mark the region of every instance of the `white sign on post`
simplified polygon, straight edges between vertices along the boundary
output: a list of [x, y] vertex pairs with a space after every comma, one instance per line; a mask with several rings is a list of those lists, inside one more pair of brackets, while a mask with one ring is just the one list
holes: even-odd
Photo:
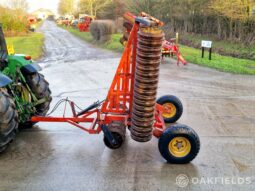
[[212, 48], [212, 41], [208, 41], [202, 40], [201, 46], [205, 48]]

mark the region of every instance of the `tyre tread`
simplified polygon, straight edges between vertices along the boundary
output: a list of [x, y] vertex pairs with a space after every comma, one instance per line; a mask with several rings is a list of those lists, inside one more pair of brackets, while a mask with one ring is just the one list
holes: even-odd
[[157, 98], [157, 103], [161, 105], [163, 105], [165, 103], [173, 103], [175, 106], [177, 110], [176, 113], [176, 115], [170, 118], [164, 118], [165, 123], [175, 123], [182, 115], [183, 111], [183, 107], [182, 103], [179, 98], [173, 95], [165, 95], [163, 96], [158, 99]]
[[[5, 151], [9, 144], [15, 137], [15, 136], [18, 131], [18, 114], [16, 110], [15, 105], [12, 99], [4, 88], [0, 88], [0, 95], [2, 98], [0, 99], [5, 99], [5, 103], [7, 107], [7, 111], [4, 113], [0, 113], [0, 119], [1, 123], [0, 124], [0, 153], [4, 151]], [[0, 103], [0, 107], [2, 107], [1, 104], [3, 104], [1, 101]]]
[[[185, 125], [179, 124], [171, 126], [170, 127], [166, 129], [159, 139], [158, 146], [160, 152], [163, 157], [164, 158], [170, 163], [180, 164], [184, 164], [188, 163], [194, 159], [197, 155], [200, 149], [200, 142], [199, 137], [195, 131], [191, 128]], [[175, 157], [171, 155], [168, 149], [168, 145], [171, 139], [175, 136], [179, 136], [181, 135], [189, 139], [190, 140], [193, 147], [191, 151], [187, 156], [180, 158]]]
[[[35, 74], [30, 74], [26, 76], [25, 77], [28, 85], [31, 89], [35, 95], [38, 99], [41, 99], [45, 97], [47, 98], [47, 101], [37, 106], [36, 107], [36, 113], [34, 113], [34, 115], [45, 116], [49, 110], [51, 101], [52, 101], [51, 92], [49, 88], [49, 83], [45, 80], [44, 75], [43, 75], [39, 73], [33, 73]], [[23, 124], [20, 124], [20, 127], [23, 128], [29, 128], [33, 126], [36, 122], [35, 122], [28, 121]]]

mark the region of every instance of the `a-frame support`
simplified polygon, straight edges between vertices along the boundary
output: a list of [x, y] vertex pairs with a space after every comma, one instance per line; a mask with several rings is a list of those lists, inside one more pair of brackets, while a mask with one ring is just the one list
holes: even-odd
[[116, 113], [121, 114], [121, 113], [125, 114], [130, 113], [132, 109], [130, 106], [132, 106], [133, 98], [134, 81], [135, 69], [136, 59], [137, 39], [137, 35], [139, 28], [139, 24], [135, 23], [131, 31], [127, 44], [125, 48], [121, 59], [113, 80], [111, 85], [106, 99], [102, 106], [102, 110], [100, 110], [104, 113]]

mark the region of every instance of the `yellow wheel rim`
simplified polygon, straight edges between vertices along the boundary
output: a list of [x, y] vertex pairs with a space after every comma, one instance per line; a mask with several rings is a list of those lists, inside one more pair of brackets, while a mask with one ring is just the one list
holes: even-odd
[[171, 118], [175, 116], [177, 111], [176, 106], [174, 104], [170, 103], [166, 103], [162, 105], [163, 107], [163, 115], [162, 113], [163, 118]]
[[191, 150], [191, 146], [190, 142], [187, 138], [183, 137], [176, 137], [174, 138], [170, 141], [170, 142], [168, 146], [169, 151], [173, 156], [178, 157], [183, 157], [187, 156], [190, 152]]

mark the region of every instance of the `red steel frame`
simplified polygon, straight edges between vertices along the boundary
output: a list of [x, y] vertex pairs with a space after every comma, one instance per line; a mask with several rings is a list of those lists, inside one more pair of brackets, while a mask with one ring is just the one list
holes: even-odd
[[182, 62], [183, 65], [186, 65], [187, 63], [188, 62], [184, 59], [179, 50], [179, 48], [174, 42], [165, 40], [163, 43], [162, 50], [163, 52], [167, 52], [168, 54], [172, 54], [176, 55], [177, 59], [177, 65], [179, 65], [179, 62]]
[[[139, 30], [139, 23], [135, 23], [131, 31], [129, 39], [125, 48], [118, 67], [111, 85], [106, 99], [103, 103], [101, 109], [98, 108], [91, 110], [80, 116], [77, 116], [73, 102], [69, 102], [73, 113], [73, 117], [67, 117], [66, 118], [64, 114], [63, 117], [36, 116], [32, 116], [31, 121], [36, 122], [66, 122], [71, 124], [91, 134], [97, 134], [101, 132], [101, 126], [104, 124], [108, 124], [114, 121], [120, 121], [124, 122], [126, 126], [130, 125], [131, 114], [132, 112], [133, 98], [134, 80], [136, 59], [137, 39], [137, 34]], [[161, 105], [156, 104], [155, 109], [155, 119], [154, 128], [153, 132], [154, 136], [159, 137], [162, 133], [166, 127], [162, 115], [163, 109]], [[90, 123], [90, 127], [84, 127], [79, 123]]]

